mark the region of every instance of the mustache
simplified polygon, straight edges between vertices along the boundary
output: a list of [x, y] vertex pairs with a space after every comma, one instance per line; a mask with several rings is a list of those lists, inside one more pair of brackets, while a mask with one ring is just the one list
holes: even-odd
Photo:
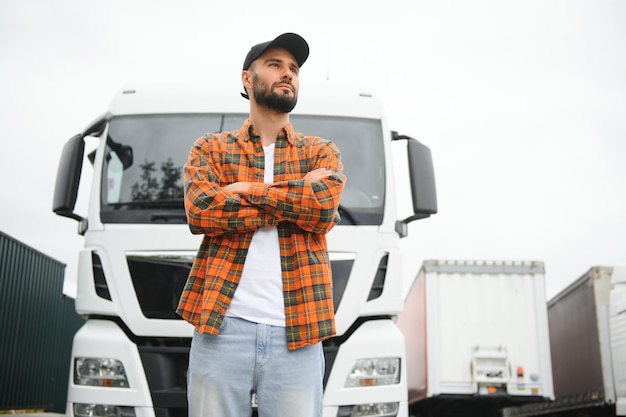
[[279, 86], [285, 84], [285, 85], [289, 85], [292, 89], [294, 88], [293, 84], [288, 80], [282, 80], [284, 81], [280, 81], [274, 84], [275, 86]]

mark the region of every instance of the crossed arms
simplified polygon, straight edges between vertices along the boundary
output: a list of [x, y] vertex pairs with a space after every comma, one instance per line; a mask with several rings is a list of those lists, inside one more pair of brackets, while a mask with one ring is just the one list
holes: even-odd
[[[333, 143], [316, 138], [315, 155], [309, 159], [310, 171], [284, 176], [272, 184], [250, 181], [250, 168], [244, 163], [232, 164], [246, 158], [243, 154], [237, 158], [228, 158], [219, 139], [198, 139], [192, 150], [185, 168], [185, 205], [189, 226], [192, 233], [216, 236], [228, 233], [239, 233], [257, 230], [264, 227], [276, 225], [280, 222], [291, 222], [303, 230], [314, 233], [327, 233], [338, 221], [337, 210], [345, 181], [339, 151]], [[303, 164], [295, 163], [288, 172]]]

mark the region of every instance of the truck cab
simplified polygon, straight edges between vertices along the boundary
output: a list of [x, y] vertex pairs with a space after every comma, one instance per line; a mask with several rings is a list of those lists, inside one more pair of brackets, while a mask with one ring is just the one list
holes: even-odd
[[[183, 167], [193, 141], [205, 133], [238, 129], [248, 116], [248, 103], [239, 96], [240, 86], [234, 83], [133, 83], [115, 94], [108, 111], [65, 144], [58, 171], [52, 211], [78, 221], [78, 233], [84, 236], [84, 247], [78, 255], [76, 310], [88, 320], [74, 337], [66, 416], [178, 417], [187, 415], [186, 382], [187, 363], [193, 328], [174, 313], [201, 238], [189, 233], [183, 203]], [[323, 343], [326, 362], [324, 405], [324, 417], [357, 416], [408, 416], [405, 342], [394, 321], [403, 308], [401, 240], [407, 234], [407, 223], [427, 217], [438, 211], [430, 150], [416, 140], [390, 131], [376, 94], [327, 83], [300, 89], [299, 102], [290, 119], [296, 131], [332, 140], [339, 147], [348, 180], [340, 203], [341, 222], [328, 234], [337, 335]], [[75, 208], [84, 160], [94, 167], [86, 216], [77, 213]], [[392, 141], [405, 141], [409, 178], [395, 183]], [[398, 193], [411, 194], [412, 214], [405, 218], [398, 218]], [[86, 152], [86, 137], [98, 137], [97, 149]]]

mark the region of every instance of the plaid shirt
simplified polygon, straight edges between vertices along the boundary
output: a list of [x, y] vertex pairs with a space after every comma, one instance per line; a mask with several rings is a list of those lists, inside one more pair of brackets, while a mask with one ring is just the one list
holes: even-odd
[[[294, 131], [290, 123], [282, 129], [275, 142], [274, 184], [264, 184], [264, 155], [261, 140], [247, 120], [239, 131], [203, 135], [193, 145], [184, 171], [186, 212], [191, 233], [205, 235], [178, 304], [177, 313], [203, 333], [218, 334], [224, 316], [239, 282], [249, 246], [255, 230], [268, 226], [277, 225], [279, 239], [288, 348], [292, 350], [321, 341], [335, 334], [331, 271], [325, 234], [339, 221], [337, 210], [345, 181], [339, 150], [332, 142], [316, 137], [305, 136]], [[237, 181], [253, 182], [246, 198], [228, 192], [222, 187]], [[328, 168], [334, 172], [331, 176], [314, 182], [302, 179], [306, 173], [318, 168]]]

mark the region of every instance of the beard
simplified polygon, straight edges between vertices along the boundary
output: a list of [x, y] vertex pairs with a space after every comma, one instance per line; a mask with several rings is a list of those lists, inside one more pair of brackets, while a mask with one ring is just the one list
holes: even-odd
[[253, 79], [254, 85], [252, 94], [257, 104], [268, 109], [281, 113], [289, 113], [294, 109], [297, 102], [297, 92], [294, 88], [294, 95], [291, 96], [286, 93], [278, 93], [274, 91], [274, 87], [284, 82], [281, 82], [270, 85], [260, 80], [256, 74], [253, 74]]

